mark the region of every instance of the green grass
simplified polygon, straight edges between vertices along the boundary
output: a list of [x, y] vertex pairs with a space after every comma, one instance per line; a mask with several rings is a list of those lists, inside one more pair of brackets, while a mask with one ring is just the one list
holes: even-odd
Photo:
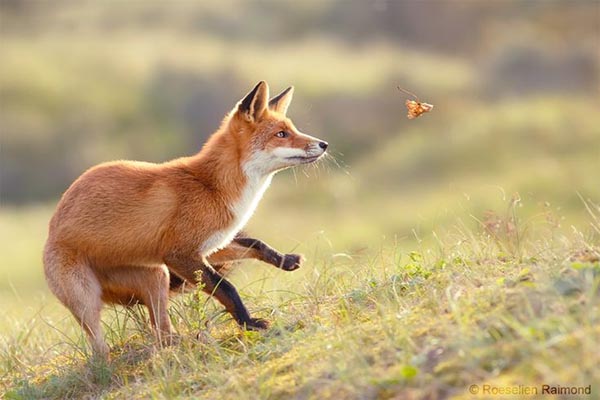
[[105, 315], [107, 337], [112, 347], [112, 361], [106, 365], [88, 361], [88, 349], [80, 331], [66, 311], [52, 299], [42, 295], [43, 306], [29, 310], [33, 316], [4, 317], [3, 326], [9, 328], [1, 343], [0, 377], [8, 398], [207, 398], [408, 398], [441, 397], [472, 398], [467, 389], [473, 384], [540, 386], [544, 384], [591, 386], [596, 399], [600, 382], [598, 345], [600, 341], [600, 267], [599, 254], [600, 207], [588, 202], [588, 224], [580, 230], [566, 233], [549, 222], [527, 222], [521, 218], [515, 201], [478, 224], [458, 220], [450, 231], [437, 235], [437, 244], [413, 244], [386, 242], [364, 254], [334, 254], [322, 237], [305, 244], [309, 261], [299, 272], [287, 273], [259, 265], [245, 265], [232, 275], [253, 313], [270, 319], [274, 326], [266, 332], [241, 332], [216, 304], [201, 294], [182, 295], [172, 302], [170, 314], [180, 337], [178, 345], [158, 350], [147, 323], [147, 315], [140, 309], [109, 308]]

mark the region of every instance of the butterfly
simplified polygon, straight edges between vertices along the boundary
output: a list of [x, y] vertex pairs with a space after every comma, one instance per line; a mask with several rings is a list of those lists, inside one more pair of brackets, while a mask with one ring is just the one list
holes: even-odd
[[399, 87], [396, 88], [401, 91], [402, 91], [412, 96], [417, 100], [406, 100], [405, 103], [408, 111], [407, 116], [408, 119], [413, 119], [419, 116], [424, 113], [432, 110], [434, 106], [431, 104], [420, 102], [417, 96], [412, 93], [405, 90]]

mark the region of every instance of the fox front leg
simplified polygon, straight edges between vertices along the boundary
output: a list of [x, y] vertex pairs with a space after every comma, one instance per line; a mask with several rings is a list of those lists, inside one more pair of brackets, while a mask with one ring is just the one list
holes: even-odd
[[303, 257], [298, 254], [282, 254], [261, 240], [247, 237], [236, 237], [233, 242], [234, 243], [244, 248], [253, 250], [258, 254], [257, 258], [278, 268], [288, 271], [292, 271], [298, 269], [303, 261]]
[[268, 321], [258, 318], [251, 317], [234, 286], [214, 269], [204, 260], [199, 260], [194, 257], [184, 256], [173, 254], [166, 257], [164, 261], [168, 268], [189, 282], [196, 283], [199, 281], [203, 284], [202, 289], [205, 293], [215, 297], [225, 308], [232, 316], [241, 327], [251, 330], [266, 329], [269, 325]]
[[220, 265], [227, 266], [231, 264], [231, 262], [246, 259], [256, 259], [270, 264], [278, 268], [288, 271], [292, 271], [299, 268], [303, 260], [303, 256], [296, 254], [282, 254], [265, 243], [257, 239], [247, 237], [239, 235], [226, 247], [209, 256], [208, 261], [218, 269], [216, 266]]

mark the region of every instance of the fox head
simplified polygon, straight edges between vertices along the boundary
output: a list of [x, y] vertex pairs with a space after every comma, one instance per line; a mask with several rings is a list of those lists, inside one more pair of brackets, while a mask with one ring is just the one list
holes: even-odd
[[286, 115], [287, 110], [293, 96], [294, 88], [290, 87], [269, 100], [269, 89], [266, 82], [261, 81], [238, 103], [230, 115], [229, 124], [229, 129], [236, 138], [243, 168], [247, 175], [268, 175], [280, 170], [302, 164], [312, 163], [325, 154], [329, 143], [300, 132]]

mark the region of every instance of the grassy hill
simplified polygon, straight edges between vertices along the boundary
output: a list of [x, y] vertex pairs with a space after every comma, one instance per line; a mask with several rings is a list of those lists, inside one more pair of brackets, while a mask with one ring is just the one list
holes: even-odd
[[178, 297], [169, 309], [180, 340], [175, 346], [157, 349], [143, 310], [109, 309], [105, 318], [112, 360], [108, 365], [89, 361], [86, 343], [71, 317], [52, 300], [46, 298], [29, 320], [21, 316], [4, 317], [0, 372], [7, 399], [52, 398], [274, 398], [471, 398], [472, 385], [496, 387], [525, 386], [540, 389], [545, 384], [598, 388], [600, 356], [596, 349], [600, 339], [598, 236], [600, 232], [600, 207], [589, 203], [590, 232], [576, 231], [567, 236], [548, 224], [529, 225], [520, 221], [513, 202], [508, 213], [491, 216], [477, 230], [458, 223], [450, 233], [437, 238], [437, 245], [408, 247], [388, 242], [368, 255], [332, 253], [324, 241], [317, 241], [305, 267], [294, 274], [256, 266], [243, 266], [233, 277], [254, 313], [271, 320], [274, 326], [266, 332], [241, 332], [221, 309], [201, 294]]

